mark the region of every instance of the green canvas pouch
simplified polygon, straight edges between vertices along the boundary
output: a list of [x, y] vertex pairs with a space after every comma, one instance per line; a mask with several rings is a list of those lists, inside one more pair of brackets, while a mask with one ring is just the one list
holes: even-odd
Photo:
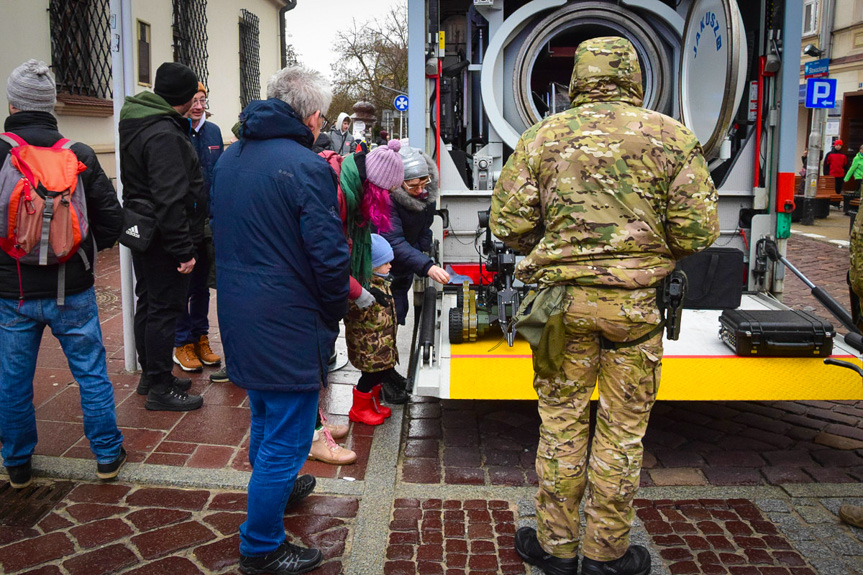
[[517, 330], [530, 344], [533, 356], [534, 370], [540, 377], [549, 377], [559, 371], [563, 363], [565, 346], [565, 336], [564, 315], [566, 296], [566, 287], [562, 285], [555, 285], [531, 292], [523, 301], [515, 317], [515, 323]]

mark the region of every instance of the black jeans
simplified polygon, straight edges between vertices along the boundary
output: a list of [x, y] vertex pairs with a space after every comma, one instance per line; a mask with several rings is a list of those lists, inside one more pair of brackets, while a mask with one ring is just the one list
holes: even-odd
[[136, 278], [135, 292], [137, 297], [135, 320], [135, 333], [137, 354], [145, 375], [152, 379], [153, 384], [160, 383], [168, 377], [173, 368], [173, 352], [176, 322], [186, 306], [190, 275], [177, 272], [179, 261], [164, 250], [159, 243], [155, 243], [144, 253], [131, 252]]

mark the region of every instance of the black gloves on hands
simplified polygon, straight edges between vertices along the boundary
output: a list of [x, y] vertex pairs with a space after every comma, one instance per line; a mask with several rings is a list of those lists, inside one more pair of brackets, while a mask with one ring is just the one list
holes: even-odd
[[392, 297], [388, 295], [377, 287], [371, 287], [367, 290], [372, 294], [378, 304], [385, 307], [390, 305]]

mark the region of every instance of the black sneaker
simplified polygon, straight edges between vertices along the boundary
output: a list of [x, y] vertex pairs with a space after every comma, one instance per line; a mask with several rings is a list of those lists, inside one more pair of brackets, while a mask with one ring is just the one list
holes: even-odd
[[15, 466], [6, 466], [5, 468], [9, 476], [9, 482], [12, 487], [16, 489], [22, 489], [29, 486], [32, 482], [32, 464], [29, 459], [26, 463]]
[[276, 550], [266, 555], [253, 557], [241, 555], [239, 566], [241, 572], [248, 575], [266, 574], [279, 575], [294, 575], [308, 572], [314, 569], [322, 562], [323, 556], [319, 550], [304, 548], [284, 541]]
[[230, 380], [227, 374], [225, 366], [220, 369], [210, 374], [209, 377], [210, 382], [217, 383], [230, 383]]
[[[137, 389], [137, 395], [148, 395], [151, 387], [151, 383], [150, 378], [148, 378], [142, 373]], [[181, 391], [188, 391], [191, 386], [191, 379], [185, 378], [179, 378], [172, 375], [173, 381], [171, 385]]]
[[176, 411], [178, 412], [195, 410], [201, 407], [203, 403], [203, 398], [198, 395], [191, 395], [172, 386], [165, 392], [160, 393], [153, 389], [149, 391], [145, 405], [145, 409], [156, 411]]
[[119, 454], [115, 460], [109, 463], [104, 464], [100, 463], [97, 464], [97, 475], [100, 480], [111, 480], [116, 478], [122, 465], [125, 463], [127, 456], [125, 449], [121, 446]]
[[404, 404], [408, 401], [409, 396], [405, 389], [398, 387], [391, 379], [387, 378], [382, 381], [381, 394], [382, 398], [386, 403], [393, 404]]
[[578, 557], [570, 558], [558, 558], [548, 553], [542, 548], [537, 539], [536, 530], [530, 527], [521, 527], [515, 534], [515, 550], [524, 561], [541, 569], [548, 575], [578, 575]]
[[304, 474], [297, 477], [293, 486], [291, 494], [286, 504], [286, 509], [298, 503], [304, 499], [314, 491], [316, 484], [316, 480], [314, 476], [309, 474]]
[[604, 562], [594, 560], [584, 557], [582, 561], [582, 575], [649, 575], [651, 568], [651, 558], [646, 548], [639, 545], [633, 545], [629, 547], [624, 555], [616, 560]]

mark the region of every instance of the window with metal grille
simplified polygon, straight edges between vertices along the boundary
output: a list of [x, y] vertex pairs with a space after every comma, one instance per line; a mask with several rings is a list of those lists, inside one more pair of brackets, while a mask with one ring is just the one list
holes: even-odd
[[207, 0], [172, 0], [173, 8], [173, 53], [174, 61], [186, 64], [194, 71], [200, 82], [208, 87], [207, 16]]
[[49, 4], [52, 68], [55, 76], [58, 92], [81, 96], [103, 99], [110, 99], [112, 95], [112, 80], [109, 18], [110, 14], [109, 0], [50, 0]]
[[260, 72], [259, 18], [254, 14], [242, 8], [239, 22], [240, 58], [240, 93], [241, 105], [244, 109], [252, 100], [261, 98]]

